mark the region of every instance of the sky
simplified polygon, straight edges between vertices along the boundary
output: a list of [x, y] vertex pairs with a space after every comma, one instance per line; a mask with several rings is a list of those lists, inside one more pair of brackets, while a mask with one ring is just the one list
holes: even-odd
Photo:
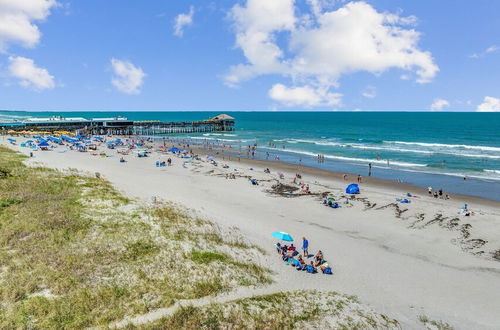
[[363, 1], [321, 0], [239, 0], [235, 1], [183, 0], [172, 1], [158, 0], [0, 0], [0, 110], [95, 110], [179, 111], [186, 110], [248, 110], [271, 111], [279, 110], [404, 111], [500, 111], [500, 0], [367, 0]]

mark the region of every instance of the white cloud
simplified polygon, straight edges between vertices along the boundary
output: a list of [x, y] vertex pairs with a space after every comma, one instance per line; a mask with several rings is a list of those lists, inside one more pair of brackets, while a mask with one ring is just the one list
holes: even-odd
[[112, 79], [112, 83], [114, 87], [121, 92], [128, 94], [139, 94], [141, 86], [143, 85], [143, 81], [146, 75], [140, 67], [136, 67], [135, 65], [128, 61], [119, 60], [112, 58], [111, 61], [114, 76]]
[[48, 71], [44, 68], [37, 67], [32, 59], [17, 56], [17, 57], [10, 56], [9, 59], [9, 74], [13, 77], [19, 79], [19, 84], [24, 87], [33, 89], [39, 91], [46, 89], [51, 89], [55, 87], [54, 78]]
[[500, 47], [495, 45], [493, 45], [489, 47], [485, 50], [486, 53], [490, 53], [495, 52], [499, 50], [500, 50]]
[[479, 53], [474, 53], [468, 56], [471, 58], [476, 59], [477, 59], [481, 58], [488, 54], [496, 52], [500, 50], [500, 46], [494, 45], [492, 45], [484, 50], [483, 52]]
[[376, 92], [376, 88], [373, 86], [368, 86], [362, 93], [363, 96], [367, 98], [375, 98], [377, 94]]
[[5, 52], [9, 43], [16, 43], [29, 48], [36, 46], [39, 41], [41, 34], [35, 22], [45, 20], [50, 14], [50, 9], [58, 4], [55, 0], [0, 0], [0, 51]]
[[430, 109], [434, 111], [438, 111], [442, 110], [446, 107], [449, 107], [450, 105], [449, 101], [448, 101], [444, 99], [439, 99], [439, 98], [434, 100], [430, 107]]
[[491, 96], [486, 96], [481, 104], [477, 107], [477, 111], [482, 112], [499, 112], [500, 110], [500, 98], [490, 97]]
[[175, 19], [174, 24], [174, 35], [178, 37], [182, 37], [184, 32], [184, 27], [192, 25], [193, 22], [194, 8], [195, 7], [191, 6], [189, 12], [186, 14], [182, 13], [178, 15]]
[[250, 79], [261, 74], [281, 73], [287, 70], [286, 65], [279, 60], [283, 57], [283, 53], [279, 46], [275, 43], [274, 32], [281, 31], [293, 30], [296, 19], [294, 13], [294, 0], [248, 0], [246, 6], [235, 5], [231, 11], [230, 16], [233, 20], [236, 31], [236, 45], [243, 50], [245, 56], [249, 63], [237, 65], [230, 68], [230, 72], [226, 75], [225, 80], [228, 85], [235, 85], [244, 80]]
[[329, 90], [338, 86], [338, 80], [342, 75], [360, 71], [365, 71], [378, 74], [393, 68], [416, 73], [418, 83], [430, 82], [439, 70], [430, 53], [418, 48], [420, 33], [406, 26], [416, 24], [416, 17], [403, 17], [398, 14], [378, 12], [370, 5], [364, 2], [351, 2], [336, 10], [325, 11], [324, 0], [307, 0], [312, 14], [296, 18], [295, 0], [247, 0], [245, 6], [235, 5], [230, 12], [236, 31], [236, 46], [242, 50], [248, 63], [232, 66], [225, 78], [226, 84], [232, 86], [260, 75], [269, 74], [277, 74], [291, 78], [293, 85], [307, 86], [311, 90]]
[[298, 87], [287, 87], [282, 84], [274, 84], [269, 92], [269, 97], [274, 100], [282, 103], [287, 106], [303, 106], [307, 107], [322, 106], [331, 106], [340, 105], [342, 95], [337, 93], [331, 93], [326, 90], [318, 89], [314, 89], [308, 86]]

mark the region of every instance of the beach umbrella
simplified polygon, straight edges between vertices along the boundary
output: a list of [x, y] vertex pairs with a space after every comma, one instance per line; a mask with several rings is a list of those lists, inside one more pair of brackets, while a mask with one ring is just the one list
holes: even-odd
[[215, 158], [214, 156], [210, 156], [208, 157], [207, 158], [207, 159], [212, 160], [216, 159]]
[[294, 240], [290, 234], [283, 232], [275, 232], [271, 234], [273, 235], [272, 236], [278, 239], [285, 241], [294, 241]]
[[26, 143], [32, 143], [35, 141], [31, 140], [27, 140]]
[[353, 184], [355, 183], [351, 184], [346, 188], [346, 193], [349, 194], [359, 194], [360, 192], [360, 190], [358, 184]]
[[50, 145], [46, 142], [48, 141], [43, 141], [37, 145], [40, 147], [47, 147]]
[[174, 147], [167, 150], [170, 152], [175, 152], [180, 151], [180, 149], [176, 147]]

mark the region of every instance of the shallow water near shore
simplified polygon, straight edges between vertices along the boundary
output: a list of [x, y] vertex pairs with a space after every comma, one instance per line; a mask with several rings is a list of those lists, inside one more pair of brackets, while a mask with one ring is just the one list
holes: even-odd
[[[240, 151], [245, 156], [247, 146], [257, 144], [256, 158], [275, 160], [277, 155], [281, 161], [366, 176], [368, 175], [368, 163], [372, 164], [372, 177], [406, 182], [423, 187], [431, 186], [435, 189], [442, 189], [447, 192], [471, 195], [500, 201], [500, 115], [493, 113], [366, 112], [226, 112], [236, 118], [236, 128], [234, 132], [179, 135], [178, 138], [199, 144], [210, 142], [216, 145], [231, 145], [233, 152]], [[218, 112], [0, 112], [0, 120], [5, 118], [44, 117], [55, 115], [71, 117], [108, 117], [123, 115], [132, 120], [160, 120], [164, 121], [199, 120], [215, 116]], [[325, 162], [317, 163], [316, 154], [324, 154]]]

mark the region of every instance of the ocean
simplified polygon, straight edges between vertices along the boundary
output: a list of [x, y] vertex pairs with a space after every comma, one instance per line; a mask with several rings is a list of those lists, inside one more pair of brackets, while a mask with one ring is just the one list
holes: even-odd
[[[372, 164], [371, 176], [407, 182], [423, 187], [431, 186], [452, 193], [459, 193], [500, 200], [500, 113], [416, 112], [288, 112], [269, 111], [265, 112], [224, 112], [236, 118], [236, 128], [235, 132], [180, 135], [178, 138], [189, 139], [193, 142], [211, 141], [215, 143], [228, 144], [244, 149], [248, 145], [258, 144], [258, 158], [264, 158], [266, 153], [270, 153], [270, 159], [275, 159], [276, 154], [283, 161], [367, 176], [368, 164]], [[23, 119], [30, 116], [39, 117], [58, 115], [69, 117], [111, 117], [122, 115], [132, 120], [188, 121], [205, 119], [220, 114], [220, 112], [6, 112], [0, 112], [0, 121], [7, 118]], [[326, 160], [322, 163], [317, 163], [316, 154], [323, 154]]]

